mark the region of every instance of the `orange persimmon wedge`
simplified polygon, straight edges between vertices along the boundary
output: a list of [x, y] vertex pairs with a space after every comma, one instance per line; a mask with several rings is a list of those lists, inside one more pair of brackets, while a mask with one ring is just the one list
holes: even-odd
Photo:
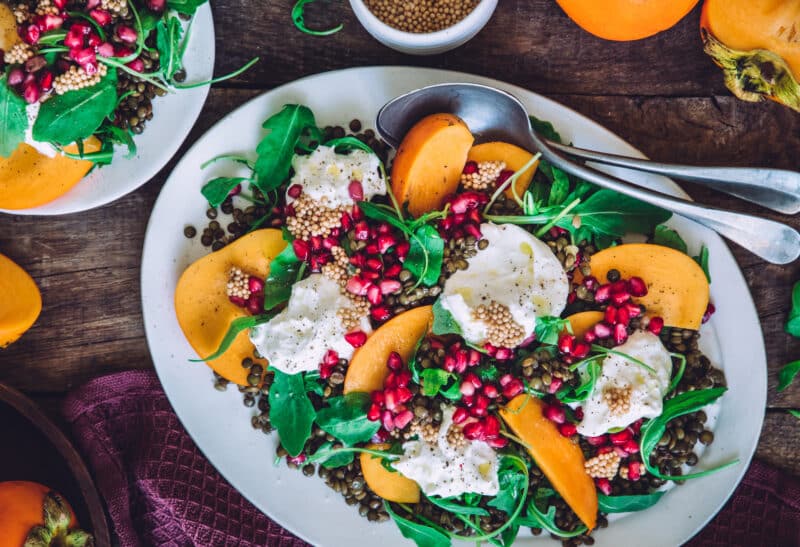
[[[179, 278], [175, 293], [175, 308], [178, 321], [189, 343], [201, 358], [212, 355], [218, 348], [233, 320], [248, 315], [246, 310], [232, 303], [227, 296], [227, 285], [231, 268], [237, 267], [247, 274], [264, 278], [268, 275], [270, 262], [287, 246], [279, 229], [262, 229], [249, 233], [219, 250], [203, 257], [190, 265]], [[244, 358], [252, 358], [254, 349], [246, 330], [239, 333], [232, 345], [222, 356], [207, 363], [216, 373], [230, 381], [240, 385], [247, 385], [247, 370], [240, 365]], [[253, 360], [263, 365], [265, 361]]]
[[604, 313], [599, 311], [586, 311], [570, 315], [567, 319], [570, 323], [573, 335], [580, 339], [598, 323], [604, 319]]
[[366, 343], [355, 351], [347, 370], [344, 385], [344, 393], [359, 392], [369, 393], [383, 388], [385, 380], [388, 375], [387, 360], [392, 352], [397, 352], [406, 364], [410, 358], [419, 340], [431, 327], [433, 319], [432, 306], [422, 306], [403, 312], [380, 327], [369, 337]]
[[[521, 169], [533, 158], [533, 154], [522, 148], [509, 143], [495, 141], [472, 146], [466, 160], [478, 163], [492, 161], [503, 161], [506, 165], [506, 169], [516, 172]], [[538, 167], [537, 161], [517, 179], [514, 185], [517, 194], [520, 198], [528, 188]], [[513, 197], [513, 190], [509, 187], [505, 192], [508, 197]]]
[[605, 280], [609, 269], [616, 269], [624, 279], [636, 276], [644, 280], [648, 288], [648, 295], [634, 299], [646, 307], [648, 316], [661, 316], [667, 326], [697, 330], [701, 324], [709, 302], [709, 283], [701, 267], [689, 256], [672, 248], [651, 244], [626, 244], [609, 248], [592, 255], [590, 263], [593, 276], [600, 280]]
[[[360, 458], [361, 469], [367, 484], [378, 496], [389, 501], [399, 503], [418, 503], [420, 499], [420, 489], [416, 482], [403, 476], [398, 472], [392, 472], [383, 467], [380, 458], [367, 453], [361, 453]], [[387, 450], [392, 446], [388, 444], [370, 444], [366, 448], [377, 450]]]
[[557, 0], [557, 2], [572, 20], [589, 33], [608, 40], [623, 41], [637, 40], [651, 36], [674, 26], [689, 13], [699, 0]]
[[0, 253], [0, 304], [0, 345], [1, 349], [17, 340], [34, 324], [42, 309], [42, 301], [40, 292], [36, 284], [27, 272], [10, 259]]
[[[59, 154], [52, 158], [45, 156], [29, 145], [23, 143], [7, 158], [0, 157], [0, 208], [15, 210], [31, 208], [48, 203], [65, 194], [84, 178], [94, 164], [90, 161], [73, 159]], [[94, 137], [84, 140], [84, 153], [98, 152], [103, 144]], [[66, 152], [75, 153], [79, 152], [75, 144], [65, 147]]]
[[455, 192], [459, 184], [468, 153], [475, 139], [466, 124], [459, 118], [451, 114], [434, 114], [424, 118], [415, 125], [404, 138], [399, 147], [392, 167], [391, 180], [392, 191], [400, 204], [408, 202], [409, 210], [415, 217], [433, 210], [440, 209], [446, 196]]
[[597, 520], [598, 500], [596, 488], [592, 479], [585, 471], [585, 460], [579, 445], [560, 433], [554, 423], [545, 417], [543, 413], [545, 403], [535, 397], [523, 394], [516, 397], [498, 412], [512, 431], [528, 445], [528, 452], [556, 490], [581, 520], [590, 530], [595, 528]]

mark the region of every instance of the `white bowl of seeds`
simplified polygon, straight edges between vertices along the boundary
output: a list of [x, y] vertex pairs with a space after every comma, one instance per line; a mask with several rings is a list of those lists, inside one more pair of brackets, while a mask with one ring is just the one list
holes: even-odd
[[376, 39], [388, 47], [404, 53], [419, 55], [429, 55], [441, 53], [456, 48], [474, 37], [487, 23], [496, 9], [498, 0], [350, 0], [351, 7], [364, 28]]

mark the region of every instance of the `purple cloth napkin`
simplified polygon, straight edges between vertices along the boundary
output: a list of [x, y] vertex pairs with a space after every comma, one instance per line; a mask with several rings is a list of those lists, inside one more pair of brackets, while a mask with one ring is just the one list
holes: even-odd
[[[107, 504], [121, 546], [201, 547], [256, 546], [298, 547], [307, 545], [262, 514], [225, 481], [205, 458], [178, 421], [155, 374], [150, 371], [129, 371], [99, 378], [72, 392], [65, 401], [63, 411], [81, 450], [88, 460], [98, 487]], [[735, 494], [718, 516], [687, 545], [694, 547], [764, 546], [775, 547], [800, 545], [800, 481], [759, 462], [754, 462]]]

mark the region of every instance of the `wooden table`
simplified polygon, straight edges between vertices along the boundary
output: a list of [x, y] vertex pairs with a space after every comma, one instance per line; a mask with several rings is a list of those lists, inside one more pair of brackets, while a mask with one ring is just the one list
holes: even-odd
[[[345, 30], [331, 37], [308, 37], [293, 28], [289, 15], [293, 1], [215, 0], [213, 7], [217, 37], [217, 75], [232, 71], [257, 54], [263, 61], [242, 77], [213, 88], [200, 119], [177, 157], [226, 113], [266, 90], [310, 74], [347, 67], [384, 64], [429, 66], [469, 72], [504, 80], [546, 95], [594, 119], [631, 142], [651, 158], [665, 161], [800, 168], [800, 115], [775, 104], [753, 104], [736, 101], [724, 87], [721, 73], [703, 53], [698, 30], [699, 8], [673, 29], [644, 41], [625, 43], [604, 42], [577, 28], [551, 0], [502, 0], [490, 24], [472, 41], [454, 52], [427, 58], [405, 56], [382, 47], [363, 30], [344, 1], [322, 2], [309, 9], [309, 26], [344, 22]], [[144, 232], [151, 208], [176, 159], [171, 162], [148, 185], [110, 205], [86, 213], [54, 218], [0, 216], [0, 249], [32, 273], [43, 293], [44, 309], [36, 326], [8, 350], [0, 352], [0, 380], [31, 395], [56, 418], [65, 392], [89, 379], [120, 370], [152, 367], [143, 329], [140, 300], [140, 261]], [[779, 395], [776, 391], [777, 371], [787, 361], [800, 358], [800, 342], [783, 333], [792, 283], [800, 278], [800, 264], [781, 267], [765, 264], [742, 249], [732, 246], [755, 299], [767, 346], [769, 369], [769, 393], [766, 419], [757, 456], [800, 476], [800, 422], [785, 410], [800, 407], [800, 382]], [[688, 188], [695, 198], [744, 211], [757, 209], [737, 200]], [[800, 219], [788, 220], [800, 228]]]

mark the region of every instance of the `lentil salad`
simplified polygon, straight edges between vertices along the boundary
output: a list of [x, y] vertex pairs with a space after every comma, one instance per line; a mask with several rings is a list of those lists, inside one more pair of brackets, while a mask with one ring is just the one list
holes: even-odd
[[[392, 355], [386, 364], [397, 384], [360, 401], [359, 412], [377, 427], [370, 437], [350, 447], [326, 425], [315, 422], [298, 450], [280, 446], [277, 456], [309, 475], [316, 473], [370, 521], [396, 519], [404, 534], [413, 539], [432, 534], [442, 541], [462, 535], [508, 545], [520, 527], [562, 538], [568, 544], [592, 543], [589, 532], [513, 434], [495, 416], [497, 411], [520, 394], [543, 401], [546, 416], [563, 437], [578, 443], [602, 500], [598, 526], [608, 523], [603, 513], [618, 511], [611, 499], [638, 495], [638, 503], [655, 503], [667, 479], [680, 481], [685, 467], [697, 464], [696, 445], [713, 441], [713, 434], [703, 426], [707, 416], [699, 409], [670, 419], [646, 462], [642, 458], [642, 429], [654, 420], [637, 420], [624, 429], [589, 438], [575, 431], [582, 418], [577, 392], [595, 385], [584, 378], [594, 356], [606, 356], [637, 331], [649, 332], [671, 351], [674, 364], [668, 400], [724, 385], [724, 377], [697, 348], [697, 330], [665, 327], [642, 306], [630, 306], [641, 280], [625, 279], [612, 268], [602, 280], [592, 277], [591, 256], [620, 239], [604, 234], [577, 232], [546, 221], [521, 225], [542, 239], [571, 280], [568, 304], [561, 315], [541, 322], [551, 330], [537, 330], [535, 340], [504, 339], [506, 328], [481, 347], [473, 347], [455, 332], [440, 329], [420, 339], [412, 357], [406, 361]], [[348, 281], [369, 269], [368, 260], [381, 260], [382, 280], [398, 281], [392, 290], [371, 301], [361, 294], [375, 330], [409, 310], [436, 303], [452, 274], [470, 270], [470, 260], [489, 246], [481, 231], [483, 221], [532, 216], [523, 203], [495, 191], [515, 175], [496, 164], [466, 163], [458, 194], [429, 221], [442, 241], [442, 249], [426, 248], [428, 263], [441, 254], [441, 268], [429, 286], [420, 282], [427, 272], [409, 264], [409, 249], [403, 250], [403, 231], [386, 220], [391, 201], [360, 202], [358, 187], [353, 190], [358, 205], [337, 213], [342, 220], [340, 227], [305, 225], [284, 199], [292, 193], [291, 176], [283, 177], [272, 195], [251, 184], [251, 194], [242, 197], [242, 180], [212, 180], [203, 193], [209, 197], [220, 184], [230, 193], [208, 211], [217, 219], [217, 204], [234, 218], [226, 234], [216, 219], [202, 233], [219, 248], [264, 225], [283, 227], [293, 253], [306, 269], [344, 282], [344, 292], [361, 292]], [[507, 495], [515, 504], [496, 503], [499, 496], [471, 496], [468, 492], [449, 500], [423, 495], [415, 505], [383, 501], [366, 483], [359, 458], [349, 458], [370, 440], [391, 446], [377, 454], [389, 466], [400, 457], [404, 443], [414, 439], [431, 440], [443, 422], [443, 409], [455, 406], [469, 417], [447, 432], [448, 442], [458, 446], [468, 442], [486, 442], [501, 455], [500, 475], [508, 482], [524, 483], [523, 493], [510, 487]], [[252, 425], [268, 434], [276, 427], [282, 438], [288, 433], [274, 413], [272, 386], [285, 373], [261, 366], [256, 355], [241, 360], [247, 374], [247, 385], [240, 386], [246, 406], [259, 408]], [[351, 361], [327, 353], [315, 371], [307, 372], [303, 391], [317, 415], [346, 398], [344, 386]], [[589, 347], [581, 346], [588, 338], [569, 334], [565, 317], [590, 309], [604, 312]], [[301, 150], [344, 138], [344, 128], [327, 128], [309, 132]], [[553, 166], [541, 165], [533, 184], [553, 192], [558, 173]], [[263, 310], [257, 291], [231, 293], [244, 308], [254, 298], [256, 313]], [[392, 236], [394, 243], [382, 254], [367, 250], [379, 234]], [[411, 395], [397, 409], [386, 404], [386, 397], [404, 387]], [[385, 149], [370, 133], [355, 136], [385, 159]], [[503, 317], [508, 325], [508, 311], [492, 302], [481, 319]], [[479, 216], [469, 229], [454, 220], [461, 214]], [[653, 237], [663, 217], [654, 214], [655, 223], [641, 231]], [[628, 310], [629, 317], [621, 324], [607, 310]], [[464, 194], [470, 196], [468, 211], [455, 213]], [[367, 238], [359, 238], [359, 221], [367, 223]], [[610, 288], [617, 284], [619, 302], [609, 300]], [[325, 238], [337, 238], [337, 243], [321, 252]], [[488, 422], [503, 428], [493, 435], [486, 432]], [[454, 323], [439, 306], [440, 323]], [[446, 377], [446, 382], [433, 390], [433, 378]], [[255, 202], [241, 209], [233, 205], [242, 199]], [[352, 337], [351, 344], [363, 346], [367, 338]], [[395, 217], [402, 222], [408, 215], [398, 209]], [[474, 188], [475, 179], [485, 180], [483, 189]], [[222, 390], [227, 382], [218, 376], [216, 386]], [[232, 289], [241, 290], [244, 284], [232, 280]], [[457, 364], [463, 355], [467, 365], [461, 370]], [[349, 150], [362, 148], [348, 140]], [[581, 182], [568, 181], [573, 190]], [[500, 344], [522, 342], [511, 348]], [[317, 250], [313, 238], [322, 238]], [[488, 189], [483, 197], [472, 195]], [[302, 224], [308, 233], [295, 229]]]

